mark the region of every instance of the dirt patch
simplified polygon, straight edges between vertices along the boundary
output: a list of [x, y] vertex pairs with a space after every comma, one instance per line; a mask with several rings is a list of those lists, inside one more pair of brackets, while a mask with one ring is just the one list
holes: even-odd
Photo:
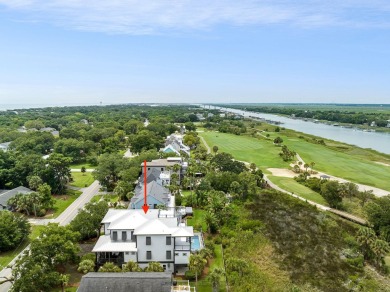
[[287, 177], [292, 178], [298, 175], [292, 171], [287, 169], [275, 168], [268, 168], [267, 170], [271, 172], [273, 176], [283, 177]]

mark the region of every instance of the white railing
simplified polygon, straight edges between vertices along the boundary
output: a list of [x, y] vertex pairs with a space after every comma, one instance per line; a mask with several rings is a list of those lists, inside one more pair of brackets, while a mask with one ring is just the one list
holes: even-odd
[[178, 280], [180, 281], [176, 281], [176, 285], [172, 286], [171, 288], [171, 292], [196, 292], [196, 288], [190, 286], [189, 281], [183, 280]]

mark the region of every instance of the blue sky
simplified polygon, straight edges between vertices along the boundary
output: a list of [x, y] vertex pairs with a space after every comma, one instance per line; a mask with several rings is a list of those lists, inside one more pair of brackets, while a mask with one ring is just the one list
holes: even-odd
[[260, 1], [240, 0], [191, 1], [163, 0], [146, 1], [130, 0], [0, 0], [0, 104], [102, 104], [144, 102], [275, 102], [390, 103], [390, 2], [381, 0], [340, 0], [336, 1], [318, 0], [266, 0]]

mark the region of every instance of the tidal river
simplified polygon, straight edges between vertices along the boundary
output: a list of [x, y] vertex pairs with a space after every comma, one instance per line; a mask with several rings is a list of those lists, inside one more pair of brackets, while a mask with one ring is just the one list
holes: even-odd
[[[299, 119], [295, 119], [269, 114], [258, 113], [228, 108], [224, 108], [213, 106], [210, 107], [238, 114], [248, 118], [251, 117], [261, 118], [269, 120], [281, 122], [280, 127], [283, 127], [297, 131], [313, 135], [354, 145], [363, 148], [370, 148], [386, 154], [390, 154], [390, 134], [386, 133], [372, 132], [364, 132], [364, 131], [351, 128], [346, 128], [308, 121], [304, 121]], [[206, 105], [205, 108], [210, 106]]]

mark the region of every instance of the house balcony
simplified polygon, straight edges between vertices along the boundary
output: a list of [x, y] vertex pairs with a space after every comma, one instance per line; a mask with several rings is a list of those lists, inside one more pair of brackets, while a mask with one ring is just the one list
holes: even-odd
[[191, 249], [191, 243], [189, 241], [185, 240], [182, 239], [184, 238], [175, 238], [175, 250], [180, 250], [178, 251], [186, 250], [190, 251]]

